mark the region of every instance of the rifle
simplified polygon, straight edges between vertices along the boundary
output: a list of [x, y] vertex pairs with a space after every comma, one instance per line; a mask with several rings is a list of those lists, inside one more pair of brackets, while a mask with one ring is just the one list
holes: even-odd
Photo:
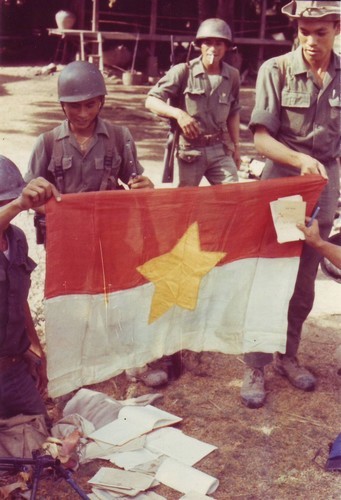
[[179, 126], [175, 126], [174, 128], [171, 127], [168, 133], [168, 135], [165, 149], [164, 160], [164, 167], [162, 179], [162, 183], [172, 183], [174, 178], [174, 157], [179, 138], [180, 130]]
[[46, 468], [52, 468], [58, 476], [64, 479], [77, 493], [83, 500], [90, 500], [86, 493], [82, 490], [72, 478], [71, 472], [68, 470], [63, 468], [59, 459], [55, 459], [49, 455], [39, 455], [38, 450], [32, 451], [32, 459], [26, 458], [0, 457], [0, 471], [7, 471], [16, 473], [22, 471], [27, 472], [32, 465], [33, 469], [33, 479], [31, 487], [32, 489], [30, 499], [35, 500], [38, 488], [38, 484], [42, 471]]
[[[174, 178], [174, 157], [177, 145], [178, 145], [179, 137], [181, 130], [177, 123], [175, 119], [170, 119], [170, 126], [166, 142], [163, 166], [163, 170], [162, 183], [172, 183]], [[183, 84], [179, 90], [180, 95], [177, 104], [178, 106], [182, 105], [182, 101], [181, 97], [183, 93], [185, 87], [187, 83], [189, 62], [192, 47], [192, 43], [190, 43], [187, 54], [186, 61], [186, 77]], [[171, 68], [175, 63], [174, 39], [172, 34], [171, 39]], [[170, 102], [170, 104], [175, 104], [174, 102]]]

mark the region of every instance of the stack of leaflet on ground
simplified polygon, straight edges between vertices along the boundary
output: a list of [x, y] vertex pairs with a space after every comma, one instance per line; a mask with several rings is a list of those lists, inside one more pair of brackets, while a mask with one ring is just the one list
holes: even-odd
[[[108, 422], [98, 428], [98, 422], [93, 422], [92, 431], [87, 425], [86, 438], [81, 453], [81, 463], [97, 458], [105, 459], [117, 467], [103, 467], [88, 481], [92, 486], [91, 499], [107, 500], [114, 498], [134, 498], [140, 500], [160, 500], [164, 498], [150, 490], [161, 483], [185, 495], [180, 498], [188, 500], [200, 500], [206, 498], [216, 490], [219, 484], [217, 479], [193, 467], [217, 447], [186, 435], [180, 430], [171, 426], [182, 421], [182, 418], [146, 403], [147, 394], [142, 402], [137, 400], [122, 401], [118, 402], [100, 393], [82, 388], [75, 396], [77, 405], [71, 399], [64, 409], [64, 416], [70, 419], [70, 410], [77, 409], [78, 414], [83, 407], [88, 409], [82, 416], [83, 420], [95, 413], [88, 401], [92, 399], [100, 403], [96, 408], [101, 408], [101, 422]], [[114, 419], [109, 422], [107, 417], [103, 418], [103, 408], [107, 405], [107, 416], [114, 408]]]

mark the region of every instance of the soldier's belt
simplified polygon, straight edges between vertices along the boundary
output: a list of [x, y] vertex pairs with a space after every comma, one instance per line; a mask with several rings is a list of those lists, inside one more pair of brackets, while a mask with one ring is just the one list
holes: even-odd
[[226, 133], [222, 132], [217, 132], [219, 133], [202, 135], [194, 139], [189, 139], [182, 136], [180, 137], [179, 144], [180, 149], [186, 149], [190, 146], [191, 147], [206, 147], [221, 143], [225, 143], [227, 138]]

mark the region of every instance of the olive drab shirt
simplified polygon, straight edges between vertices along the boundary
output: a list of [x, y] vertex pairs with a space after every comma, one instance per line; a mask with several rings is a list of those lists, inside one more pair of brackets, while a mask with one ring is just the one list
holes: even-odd
[[[239, 99], [239, 94], [240, 82], [238, 70], [224, 62], [222, 64], [222, 70], [219, 76], [220, 83], [212, 90], [209, 79], [201, 60], [201, 56], [190, 61], [189, 66], [189, 73], [186, 72], [186, 63], [180, 63], [169, 69], [169, 70], [149, 92], [148, 95], [161, 99], [165, 102], [170, 99], [180, 103], [179, 107], [184, 110], [198, 121], [201, 126], [202, 134], [213, 134], [218, 132], [227, 130], [227, 118], [240, 110]], [[180, 105], [182, 99], [179, 94], [183, 88], [184, 104]], [[187, 84], [182, 80], [188, 76]]]
[[[82, 152], [75, 138], [71, 132], [67, 120], [50, 132], [44, 133], [39, 136], [29, 162], [28, 171], [25, 176], [25, 181], [28, 182], [34, 178], [41, 176], [53, 183], [56, 184], [55, 174], [57, 161], [59, 164], [61, 155], [61, 165], [63, 172], [63, 193], [70, 193], [87, 192], [100, 190], [102, 180], [105, 173], [105, 157], [109, 154], [112, 175], [127, 184], [132, 173], [142, 174], [143, 168], [137, 160], [136, 147], [128, 128], [112, 124], [98, 117], [93, 138], [86, 153]], [[58, 143], [58, 147], [54, 143]]]
[[7, 257], [4, 252], [0, 252], [0, 357], [11, 356], [22, 354], [28, 349], [30, 342], [26, 331], [25, 312], [25, 306], [28, 296], [31, 281], [30, 276], [36, 265], [32, 259], [28, 256], [28, 248], [26, 238], [22, 230], [12, 225], [5, 231], [9, 244], [9, 251]]
[[325, 76], [322, 89], [317, 85], [312, 74], [304, 60], [301, 47], [298, 47], [295, 51], [267, 61], [261, 66], [258, 75], [256, 89], [256, 101], [249, 125], [252, 131], [258, 124], [266, 127], [270, 134], [280, 142], [292, 149], [312, 156], [328, 167], [340, 154], [340, 111], [341, 107], [340, 94], [341, 73], [340, 68], [340, 57], [333, 53], [329, 67]]

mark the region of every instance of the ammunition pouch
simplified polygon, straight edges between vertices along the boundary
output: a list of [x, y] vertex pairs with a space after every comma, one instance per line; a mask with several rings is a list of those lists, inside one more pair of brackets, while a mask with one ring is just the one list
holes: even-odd
[[196, 161], [202, 156], [202, 152], [194, 149], [182, 150], [178, 149], [178, 158], [186, 163], [190, 164], [195, 162]]

